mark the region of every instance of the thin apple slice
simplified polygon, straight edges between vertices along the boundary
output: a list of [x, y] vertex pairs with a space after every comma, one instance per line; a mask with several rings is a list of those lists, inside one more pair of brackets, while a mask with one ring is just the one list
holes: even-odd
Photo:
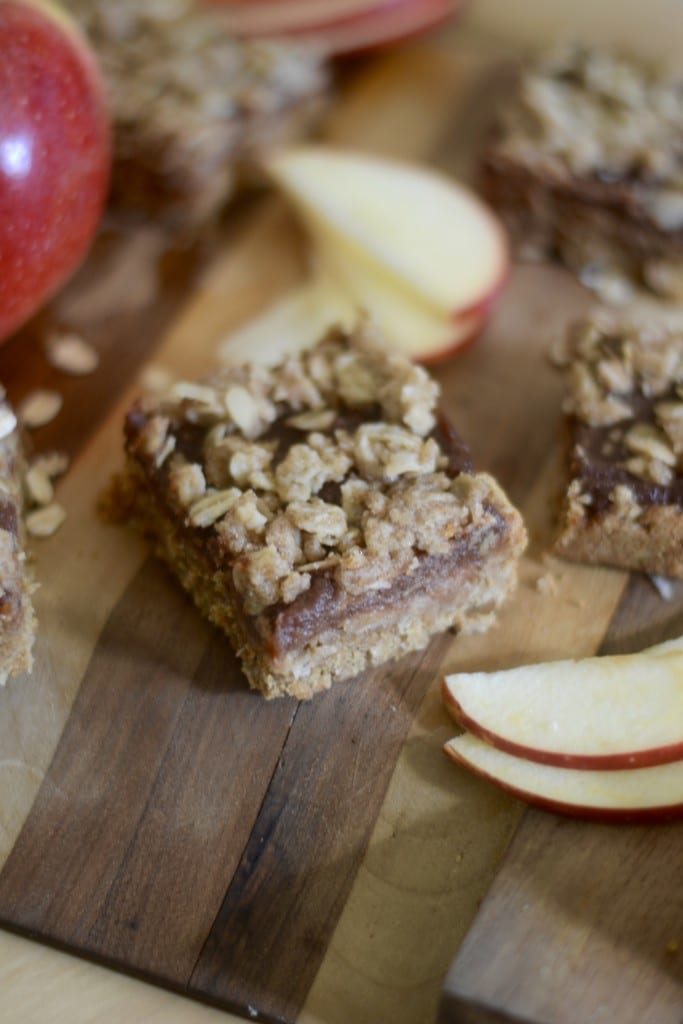
[[372, 261], [420, 302], [429, 306], [437, 317], [451, 319], [479, 309], [506, 279], [509, 263], [507, 241], [498, 219], [474, 194], [456, 182], [427, 169], [354, 152], [319, 146], [303, 146], [282, 150], [267, 161], [267, 169], [304, 218], [315, 243], [318, 235], [334, 233], [358, 259]]
[[337, 283], [340, 289], [377, 324], [388, 342], [412, 359], [423, 362], [434, 362], [445, 357], [459, 347], [474, 339], [483, 326], [486, 311], [473, 313], [454, 319], [439, 317], [425, 304], [416, 299], [414, 293], [405, 291], [396, 280], [368, 261], [356, 258], [343, 241], [321, 235], [317, 240], [317, 258], [324, 277]]
[[453, 15], [459, 3], [455, 0], [365, 0], [355, 3], [270, 3], [231, 3], [212, 0], [214, 6], [221, 8], [224, 21], [229, 33], [244, 37], [291, 37], [306, 43], [331, 56], [364, 52], [373, 48], [403, 41], [425, 32], [441, 24]]
[[382, 14], [386, 17], [398, 8], [409, 6], [414, 7], [422, 5], [423, 0], [289, 0], [284, 3], [280, 0], [208, 0], [211, 6], [223, 8], [227, 24], [238, 34], [261, 35], [275, 35], [295, 33], [342, 23], [355, 22], [372, 14]]
[[504, 751], [544, 764], [588, 770], [631, 769], [671, 762], [683, 758], [683, 653], [606, 656], [525, 666], [497, 672], [458, 673], [444, 677], [443, 694], [447, 706], [462, 727]]
[[577, 817], [608, 822], [640, 822], [672, 820], [683, 816], [683, 761], [625, 771], [582, 771], [540, 764], [517, 757], [496, 748], [467, 733], [445, 743], [444, 751], [452, 760], [527, 802], [551, 811]]
[[359, 311], [355, 304], [330, 282], [319, 274], [276, 302], [263, 313], [250, 321], [227, 337], [218, 347], [218, 358], [225, 365], [241, 364], [247, 360], [269, 366], [275, 365], [290, 355], [295, 355], [318, 342], [327, 330], [337, 325], [350, 330], [358, 319]]

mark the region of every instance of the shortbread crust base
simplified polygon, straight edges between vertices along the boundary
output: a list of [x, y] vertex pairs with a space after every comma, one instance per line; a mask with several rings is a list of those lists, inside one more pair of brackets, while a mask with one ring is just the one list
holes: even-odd
[[253, 634], [231, 582], [230, 572], [216, 573], [199, 550], [151, 492], [138, 465], [129, 459], [125, 473], [116, 480], [107, 500], [109, 516], [137, 525], [152, 544], [156, 555], [167, 564], [202, 614], [226, 634], [239, 657], [250, 686], [270, 698], [288, 695], [304, 700], [330, 687], [333, 682], [352, 677], [366, 669], [423, 648], [432, 636], [450, 628], [465, 633], [483, 631], [491, 625], [496, 611], [517, 584], [517, 560], [526, 540], [522, 522], [516, 514], [507, 521], [498, 541], [483, 557], [462, 560], [462, 564], [454, 571], [435, 576], [411, 598], [368, 611], [351, 612], [342, 626], [320, 632], [301, 648], [289, 651], [274, 659], [253, 638]]

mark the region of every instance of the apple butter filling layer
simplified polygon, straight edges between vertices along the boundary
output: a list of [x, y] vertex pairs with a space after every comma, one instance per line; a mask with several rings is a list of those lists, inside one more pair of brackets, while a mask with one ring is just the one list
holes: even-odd
[[602, 311], [573, 328], [565, 356], [568, 392], [565, 407], [568, 414], [571, 443], [569, 458], [570, 485], [566, 496], [558, 550], [570, 557], [681, 577], [683, 573], [683, 330], [667, 326], [630, 322]]
[[432, 634], [451, 626], [463, 629], [484, 628], [515, 582], [517, 560], [526, 540], [519, 515], [490, 476], [473, 473], [466, 447], [436, 411], [438, 387], [425, 371], [398, 355], [387, 354], [364, 326], [352, 338], [335, 331], [314, 349], [273, 368], [250, 365], [231, 368], [202, 383], [177, 382], [166, 394], [145, 398], [129, 414], [126, 426], [127, 471], [113, 492], [121, 516], [140, 524], [203, 612], [230, 635], [251, 684], [269, 696], [289, 693], [305, 698], [334, 681], [424, 645]]

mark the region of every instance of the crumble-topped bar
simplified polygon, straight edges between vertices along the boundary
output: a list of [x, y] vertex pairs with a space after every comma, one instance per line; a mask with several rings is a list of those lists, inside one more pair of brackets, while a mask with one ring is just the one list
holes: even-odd
[[138, 208], [180, 228], [193, 227], [204, 221], [230, 197], [237, 178], [258, 151], [303, 134], [319, 114], [327, 84], [327, 69], [314, 53], [292, 45], [261, 41], [243, 42], [228, 36], [218, 16], [196, 8], [190, 0], [68, 0], [66, 5], [77, 18], [96, 49], [108, 85], [114, 127], [113, 202], [120, 207]]
[[570, 483], [564, 506], [557, 552], [571, 558], [683, 578], [683, 328], [629, 322], [605, 312], [596, 314], [575, 327], [569, 337], [566, 410], [571, 420]]
[[515, 96], [504, 113], [484, 162], [483, 188], [506, 222], [521, 254], [557, 255], [589, 284], [599, 285], [626, 278], [643, 283], [658, 293], [671, 296], [683, 295], [683, 79], [596, 48], [574, 45], [560, 49], [521, 77]]
[[9, 676], [16, 675], [30, 670], [32, 666], [31, 650], [35, 632], [35, 618], [31, 598], [33, 585], [27, 573], [22, 529], [23, 484], [22, 480], [23, 460], [19, 430], [16, 417], [5, 397], [4, 389], [0, 388], [0, 684], [4, 684]]
[[332, 682], [423, 646], [432, 634], [452, 626], [464, 630], [484, 629], [516, 581], [516, 563], [526, 541], [522, 520], [491, 476], [472, 471], [468, 451], [436, 409], [438, 387], [423, 369], [380, 348], [364, 326], [352, 338], [335, 331], [314, 349], [273, 368], [250, 365], [229, 369], [200, 384], [177, 382], [165, 396], [144, 400], [130, 412], [126, 425], [127, 470], [113, 491], [114, 511], [140, 525], [204, 614], [227, 633], [239, 655], [250, 684], [270, 697], [287, 693], [305, 699]]

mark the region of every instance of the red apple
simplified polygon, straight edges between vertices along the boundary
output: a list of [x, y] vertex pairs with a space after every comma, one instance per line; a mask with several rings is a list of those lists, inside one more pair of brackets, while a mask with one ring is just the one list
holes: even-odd
[[283, 3], [278, 0], [231, 0], [209, 0], [212, 4], [223, 9], [226, 26], [232, 33], [242, 36], [286, 36], [309, 42], [330, 55], [350, 54], [409, 39], [442, 23], [452, 15], [460, 0], [287, 0]]
[[444, 747], [444, 751], [452, 760], [524, 800], [541, 808], [576, 817], [608, 822], [639, 822], [672, 820], [683, 817], [683, 761], [632, 770], [587, 771], [550, 766], [515, 757], [467, 734], [451, 739]]
[[461, 726], [500, 749], [538, 763], [588, 770], [634, 769], [683, 759], [683, 653], [653, 652], [621, 656], [605, 656], [518, 667], [506, 671], [451, 674], [443, 679], [444, 702]]
[[107, 194], [110, 163], [110, 136], [105, 92], [97, 64], [84, 38], [60, 9], [40, 0], [0, 0], [0, 271], [0, 339], [5, 338], [53, 295], [82, 262], [98, 225]]

